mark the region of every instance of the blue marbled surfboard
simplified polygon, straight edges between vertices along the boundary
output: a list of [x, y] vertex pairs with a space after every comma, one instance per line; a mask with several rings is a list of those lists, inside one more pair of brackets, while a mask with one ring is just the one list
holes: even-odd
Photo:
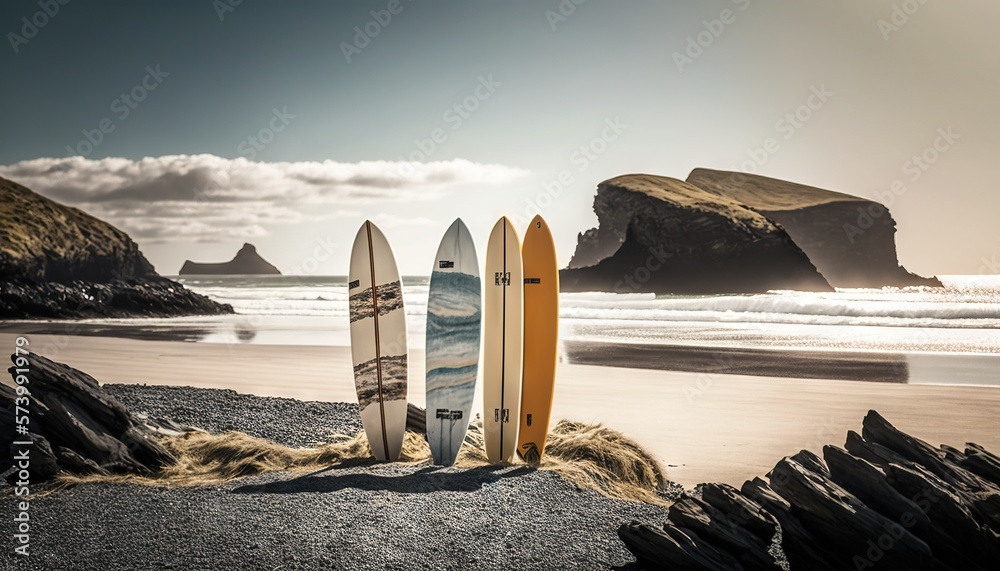
[[426, 333], [426, 378], [427, 436], [434, 462], [441, 465], [453, 465], [469, 425], [479, 368], [482, 309], [482, 290], [478, 259], [472, 236], [461, 219], [457, 219], [444, 235], [436, 255], [429, 285]]

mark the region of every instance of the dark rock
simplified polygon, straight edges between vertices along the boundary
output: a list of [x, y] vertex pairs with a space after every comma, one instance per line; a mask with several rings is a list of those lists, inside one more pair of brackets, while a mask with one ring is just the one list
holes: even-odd
[[186, 260], [179, 271], [179, 275], [282, 275], [276, 267], [265, 260], [257, 253], [255, 246], [245, 242], [233, 259], [227, 262], [215, 263], [202, 263]]
[[185, 288], [180, 284], [160, 277], [126, 233], [80, 210], [62, 205], [39, 195], [18, 184], [0, 177], [0, 319], [133, 317], [165, 317], [181, 315], [232, 313], [232, 306], [217, 303]]
[[886, 470], [889, 480], [896, 489], [906, 496], [912, 499], [931, 520], [936, 530], [948, 539], [940, 543], [948, 546], [950, 551], [962, 554], [975, 562], [976, 567], [965, 565], [958, 568], [976, 568], [990, 569], [1000, 555], [1000, 547], [990, 533], [977, 522], [973, 512], [963, 498], [960, 492], [930, 471], [919, 465], [903, 466], [892, 463]]
[[961, 465], [961, 463], [966, 457], [964, 453], [956, 448], [946, 445], [941, 445], [940, 450], [944, 455], [945, 459], [954, 464]]
[[704, 570], [739, 571], [743, 568], [734, 557], [714, 547], [703, 540], [693, 531], [680, 529], [670, 524], [666, 525], [661, 529], [633, 522], [622, 526], [618, 530], [619, 536], [629, 550], [633, 552], [641, 564], [648, 569], [668, 569], [674, 571], [700, 571]]
[[817, 473], [826, 477], [830, 477], [830, 472], [823, 459], [810, 451], [806, 450], [802, 450], [789, 458], [797, 462], [807, 469]]
[[901, 455], [879, 444], [866, 441], [861, 435], [854, 431], [849, 431], [846, 438], [845, 447], [851, 454], [884, 468], [890, 463], [903, 464], [903, 465], [910, 462]]
[[772, 571], [780, 569], [768, 552], [770, 537], [763, 540], [736, 522], [730, 520], [721, 512], [706, 502], [690, 496], [683, 496], [670, 507], [669, 514], [671, 523], [682, 528], [691, 530], [710, 544], [736, 557], [745, 570], [763, 570]]
[[710, 483], [702, 485], [702, 500], [716, 509], [730, 522], [736, 525], [744, 527], [751, 533], [758, 537], [762, 542], [769, 543], [777, 530], [777, 522], [771, 514], [764, 510], [762, 506], [744, 496], [737, 490], [730, 485]]
[[408, 402], [407, 408], [406, 430], [418, 433], [419, 434], [426, 434], [426, 410]]
[[[22, 467], [20, 457], [28, 455], [27, 467], [31, 481], [45, 481], [55, 476], [60, 470], [60, 466], [49, 442], [46, 438], [34, 432], [30, 432], [21, 438], [17, 442], [30, 442], [30, 445], [11, 443], [9, 449], [9, 458], [7, 464], [17, 467], [19, 472]], [[14, 481], [19, 479], [18, 472], [14, 472], [7, 481]]]
[[931, 552], [927, 544], [898, 524], [868, 507], [859, 499], [826, 477], [811, 471], [794, 461], [786, 458], [775, 466], [770, 483], [775, 492], [787, 500], [792, 506], [792, 511], [812, 534], [821, 538], [826, 548], [834, 553], [834, 564], [845, 568], [855, 566], [858, 559], [865, 560], [869, 551], [881, 541], [892, 545], [892, 549], [880, 548], [879, 564], [897, 568], [921, 569], [930, 558]]
[[[689, 568], [693, 565], [692, 549], [702, 550], [717, 563], [717, 553], [725, 553], [736, 559], [743, 568], [766, 568], [772, 561], [761, 556], [776, 520], [781, 550], [791, 569], [993, 570], [1000, 558], [1000, 491], [993, 482], [1000, 459], [980, 446], [968, 444], [964, 451], [949, 447], [935, 448], [896, 429], [872, 410], [864, 420], [864, 437], [853, 431], [847, 434], [846, 449], [825, 445], [822, 458], [806, 450], [780, 461], [768, 474], [769, 482], [757, 477], [744, 483], [740, 491], [718, 484], [700, 485], [701, 497], [685, 496], [672, 506], [663, 532], [631, 526], [622, 539], [644, 563]], [[772, 544], [768, 553], [781, 561]], [[700, 568], [716, 568], [699, 561]]]
[[782, 227], [805, 253], [832, 286], [854, 288], [923, 285], [941, 287], [941, 282], [935, 278], [924, 278], [908, 272], [898, 262], [895, 244], [896, 223], [888, 209], [882, 204], [859, 197], [752, 174], [700, 169], [692, 170], [686, 181], [702, 189], [736, 201], [759, 212]]
[[930, 520], [919, 506], [895, 489], [888, 481], [885, 473], [881, 468], [838, 447], [828, 445], [823, 448], [825, 458], [833, 481], [854, 495], [868, 506], [878, 511], [894, 521], [898, 522], [905, 517], [914, 520], [914, 525], [930, 527]]
[[965, 452], [966, 456], [961, 461], [960, 466], [997, 485], [1000, 485], [1000, 458], [975, 444], [968, 444]]
[[575, 254], [568, 268], [560, 272], [560, 283], [563, 291], [600, 291], [708, 294], [713, 293], [762, 292], [773, 289], [798, 289], [831, 292], [831, 287], [782, 228], [759, 213], [735, 201], [706, 192], [683, 181], [657, 176], [636, 174], [621, 176], [600, 183], [594, 203], [600, 226], [582, 235]]
[[58, 464], [63, 467], [69, 472], [80, 475], [98, 474], [105, 475], [109, 475], [108, 471], [101, 467], [95, 462], [89, 458], [85, 458], [71, 449], [64, 447], [57, 447], [55, 452]]
[[922, 466], [950, 484], [958, 487], [964, 491], [978, 492], [987, 491], [1000, 491], [994, 486], [973, 473], [947, 461], [943, 452], [923, 441], [912, 437], [897, 429], [875, 411], [869, 411], [864, 420], [862, 436], [867, 441], [882, 445], [910, 461]]
[[105, 283], [75, 281], [64, 283], [0, 282], [0, 318], [9, 319], [52, 318], [109, 318], [132, 317], [167, 317], [183, 315], [205, 315], [234, 313], [230, 305], [217, 303], [206, 297], [187, 289], [183, 285], [158, 276], [147, 276], [140, 278], [116, 280]]
[[[49, 452], [54, 464], [69, 472], [83, 474], [103, 471], [146, 474], [172, 462], [174, 457], [154, 438], [155, 433], [139, 419], [134, 418], [118, 400], [106, 393], [95, 379], [80, 371], [33, 353], [28, 355], [28, 384], [32, 393], [28, 408], [31, 412], [32, 429], [55, 447], [56, 453]], [[2, 391], [0, 405], [4, 434], [13, 434], [15, 398], [13, 391]], [[56, 472], [46, 471], [43, 479], [51, 477]], [[8, 372], [15, 377], [15, 367], [11, 367]]]
[[760, 505], [779, 522], [782, 533], [782, 548], [792, 569], [814, 569], [824, 571], [832, 571], [836, 570], [830, 564], [832, 554], [827, 551], [824, 543], [810, 532], [792, 512], [792, 505], [779, 495], [761, 477], [745, 482], [741, 489], [743, 494]]

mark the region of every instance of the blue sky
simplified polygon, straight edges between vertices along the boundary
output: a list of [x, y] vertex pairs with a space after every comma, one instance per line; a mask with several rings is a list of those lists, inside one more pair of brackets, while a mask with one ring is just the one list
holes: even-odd
[[311, 2], [69, 2], [6, 1], [0, 9], [6, 41], [1, 51], [5, 134], [0, 145], [0, 174], [107, 219], [131, 233], [161, 273], [174, 274], [186, 258], [211, 262], [229, 258], [247, 240], [284, 272], [345, 273], [351, 239], [365, 217], [376, 220], [395, 247], [403, 273], [426, 273], [440, 236], [456, 216], [463, 216], [481, 245], [500, 214], [526, 220], [540, 210], [553, 227], [563, 263], [571, 256], [577, 234], [596, 224], [591, 201], [597, 182], [627, 172], [644, 172], [684, 178], [693, 167], [735, 168], [892, 202], [902, 263], [923, 274], [978, 273], [1000, 256], [999, 202], [991, 173], [1000, 144], [1000, 114], [994, 109], [1000, 87], [1000, 41], [993, 29], [1000, 6], [984, 1], [767, 1], [581, 2]]

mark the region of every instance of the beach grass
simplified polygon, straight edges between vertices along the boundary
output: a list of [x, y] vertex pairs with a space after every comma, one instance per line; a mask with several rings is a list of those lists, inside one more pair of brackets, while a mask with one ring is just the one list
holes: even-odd
[[[177, 460], [151, 475], [119, 474], [61, 475], [57, 481], [60, 488], [87, 483], [127, 483], [163, 487], [217, 486], [237, 478], [270, 472], [302, 473], [352, 466], [376, 465], [364, 431], [352, 436], [335, 434], [326, 443], [309, 447], [292, 447], [233, 431], [217, 434], [196, 430], [181, 435], [164, 437], [161, 442]], [[579, 489], [593, 490], [609, 498], [665, 505], [669, 503], [658, 493], [665, 483], [665, 477], [656, 459], [634, 441], [620, 433], [597, 424], [587, 424], [563, 420], [556, 424], [548, 438], [544, 457], [532, 468], [553, 472]], [[455, 469], [464, 470], [489, 465], [483, 446], [481, 422], [477, 420], [471, 426], [455, 464]], [[430, 449], [423, 435], [408, 430], [398, 462], [414, 464], [431, 462]]]

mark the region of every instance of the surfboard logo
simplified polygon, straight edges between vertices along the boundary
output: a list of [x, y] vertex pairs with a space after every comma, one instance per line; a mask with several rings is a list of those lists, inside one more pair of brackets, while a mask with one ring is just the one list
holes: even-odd
[[509, 409], [507, 408], [499, 409], [501, 408], [495, 408], [495, 422], [499, 423], [501, 422], [505, 423], [509, 423]]
[[360, 286], [360, 280], [354, 280], [349, 282], [349, 286], [348, 284], [349, 289], [354, 289]]
[[439, 269], [445, 269], [454, 268], [455, 266], [455, 262], [451, 260], [439, 260]]
[[540, 284], [542, 279], [538, 278], [524, 278], [524, 284]]
[[526, 463], [535, 464], [540, 463], [540, 454], [537, 445], [533, 442], [528, 442], [521, 445], [521, 449], [519, 453]]
[[495, 286], [511, 286], [511, 272], [495, 272]]
[[455, 410], [439, 408], [440, 409], [436, 409], [436, 418], [444, 420], [458, 420], [462, 419], [464, 415], [463, 411], [459, 410]]

